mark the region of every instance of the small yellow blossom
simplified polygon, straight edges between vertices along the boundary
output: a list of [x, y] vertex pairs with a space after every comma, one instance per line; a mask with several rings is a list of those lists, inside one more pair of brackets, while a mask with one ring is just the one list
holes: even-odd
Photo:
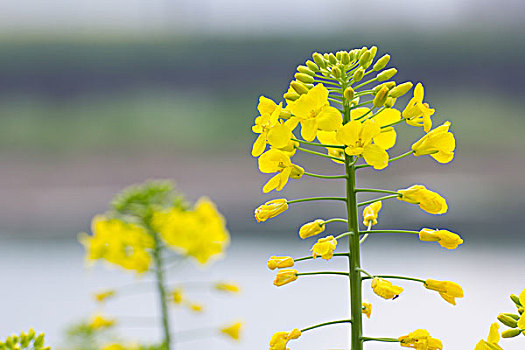
[[269, 350], [288, 350], [287, 345], [287, 343], [291, 340], [298, 339], [301, 335], [301, 331], [298, 329], [294, 329], [290, 332], [278, 332], [273, 335], [270, 341], [270, 346]]
[[437, 242], [443, 247], [449, 249], [455, 249], [464, 242], [463, 241], [460, 236], [455, 233], [451, 232], [447, 230], [434, 230], [427, 228], [423, 228], [419, 234], [419, 239], [422, 241]]
[[475, 350], [504, 350], [498, 345], [500, 338], [499, 330], [499, 326], [497, 323], [493, 323], [490, 328], [489, 334], [487, 340], [480, 340], [477, 344], [475, 348]]
[[336, 131], [342, 124], [342, 115], [337, 109], [329, 105], [328, 96], [328, 91], [322, 84], [318, 84], [304, 94], [296, 101], [288, 107], [301, 124], [301, 136], [308, 141], [313, 141], [316, 136], [318, 130], [329, 131]]
[[116, 321], [114, 319], [106, 318], [100, 314], [96, 314], [98, 315], [93, 316], [89, 324], [89, 328], [97, 330], [100, 329], [109, 328], [115, 325]]
[[114, 296], [115, 296], [116, 292], [115, 290], [111, 289], [103, 291], [94, 294], [94, 297], [97, 302], [102, 303], [106, 301], [108, 299]]
[[198, 313], [202, 312], [204, 308], [203, 305], [195, 303], [190, 303], [189, 306], [192, 311]]
[[452, 304], [452, 305], [456, 305], [456, 301], [455, 298], [460, 298], [464, 297], [464, 294], [462, 288], [459, 284], [453, 282], [447, 281], [440, 281], [432, 279], [427, 279], [424, 284], [425, 288], [439, 292], [439, 293], [444, 300]]
[[311, 222], [309, 222], [301, 226], [299, 233], [300, 238], [304, 239], [317, 235], [321, 233], [325, 230], [325, 224], [324, 220], [320, 219]]
[[418, 127], [423, 127], [425, 132], [429, 132], [432, 126], [432, 122], [431, 117], [434, 114], [435, 110], [430, 108], [427, 103], [423, 103], [424, 93], [424, 89], [422, 84], [418, 83], [414, 90], [414, 96], [409, 102], [404, 110], [403, 109], [402, 115], [406, 120], [407, 124]]
[[263, 188], [263, 192], [267, 193], [275, 189], [278, 191], [282, 190], [290, 177], [297, 179], [302, 177], [304, 173], [304, 169], [292, 163], [289, 156], [285, 153], [277, 149], [271, 149], [259, 156], [258, 162], [260, 171], [264, 173], [278, 173], [266, 183]]
[[282, 103], [277, 105], [274, 101], [263, 96], [261, 96], [259, 100], [258, 108], [260, 115], [255, 120], [255, 124], [252, 128], [252, 132], [260, 134], [252, 146], [252, 156], [257, 157], [262, 154], [267, 144], [278, 148], [285, 147], [288, 143], [291, 137], [291, 130], [288, 125], [279, 121], [279, 117], [282, 110]]
[[284, 268], [293, 267], [294, 265], [294, 261], [292, 257], [288, 256], [276, 257], [278, 256], [271, 256], [267, 263], [269, 270], [273, 270], [277, 268]]
[[382, 203], [381, 201], [377, 201], [375, 202], [374, 202], [368, 206], [363, 210], [363, 220], [364, 218], [363, 224], [367, 227], [372, 226], [377, 224], [377, 220], [378, 214], [382, 207]]
[[418, 329], [408, 334], [409, 335], [399, 337], [399, 342], [402, 347], [408, 347], [413, 348], [419, 350], [442, 350], [443, 346], [440, 340], [431, 337], [427, 330], [422, 329]]
[[242, 322], [236, 322], [236, 323], [226, 326], [220, 329], [220, 332], [230, 337], [235, 340], [239, 340], [240, 338], [240, 334], [242, 327]]
[[372, 304], [370, 303], [366, 300], [364, 300], [362, 304], [362, 313], [365, 314], [369, 319], [371, 316], [372, 308]]
[[277, 199], [269, 201], [262, 205], [258, 207], [255, 211], [255, 217], [258, 222], [263, 222], [270, 218], [272, 218], [280, 214], [288, 209], [288, 204], [286, 199], [282, 198], [281, 199]]
[[327, 261], [333, 257], [333, 252], [337, 246], [337, 240], [331, 235], [326, 237], [319, 239], [317, 243], [315, 243], [311, 249], [313, 253], [312, 255], [314, 259], [320, 256]]
[[[374, 116], [373, 121], [381, 128], [379, 133], [373, 137], [374, 144], [375, 144], [386, 150], [392, 148], [395, 144], [397, 137], [396, 130], [392, 127], [387, 127], [387, 126], [400, 120], [401, 120], [401, 114], [398, 110], [390, 108], [386, 108], [379, 113]], [[351, 121], [361, 117], [371, 110], [368, 108], [363, 107], [359, 108], [355, 108], [351, 110]]]
[[297, 274], [297, 270], [293, 269], [283, 269], [285, 270], [280, 270], [277, 274], [275, 279], [273, 283], [276, 286], [281, 286], [294, 281], [298, 278]]
[[442, 214], [447, 212], [448, 208], [446, 200], [437, 193], [427, 189], [421, 185], [414, 185], [407, 189], [397, 190], [402, 195], [396, 199], [419, 205], [421, 209], [429, 213], [434, 214]]
[[414, 156], [430, 155], [432, 157], [437, 161], [441, 163], [448, 163], [453, 159], [455, 147], [455, 139], [453, 134], [449, 132], [450, 122], [445, 122], [444, 124], [432, 130], [415, 143], [412, 146]]
[[176, 304], [181, 304], [183, 300], [184, 296], [184, 294], [182, 288], [175, 288], [172, 292], [172, 301]]
[[375, 294], [385, 299], [396, 299], [403, 290], [403, 288], [398, 286], [394, 285], [390, 282], [381, 278], [375, 277], [372, 282], [371, 286]]
[[224, 282], [217, 282], [216, 284], [215, 282], [214, 288], [219, 291], [233, 293], [238, 293], [240, 292], [240, 288], [237, 284]]

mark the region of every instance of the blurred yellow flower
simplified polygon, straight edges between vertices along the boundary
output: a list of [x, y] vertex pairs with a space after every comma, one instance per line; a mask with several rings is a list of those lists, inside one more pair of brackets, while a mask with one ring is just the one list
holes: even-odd
[[374, 202], [368, 206], [363, 210], [363, 224], [367, 227], [372, 226], [377, 224], [377, 220], [378, 214], [382, 207], [382, 203], [381, 201], [377, 201], [375, 202]]
[[297, 270], [293, 269], [285, 269], [278, 271], [278, 272], [275, 279], [273, 283], [276, 286], [281, 286], [294, 281], [298, 278], [297, 274]]
[[242, 323], [240, 322], [236, 322], [236, 323], [226, 326], [220, 329], [220, 332], [230, 337], [235, 340], [239, 340], [240, 338], [240, 334], [242, 327]]
[[304, 239], [317, 235], [325, 230], [325, 226], [324, 221], [325, 220], [319, 219], [316, 220], [311, 222], [309, 222], [301, 226], [299, 233], [300, 238]]
[[443, 346], [440, 340], [431, 337], [427, 330], [422, 329], [418, 329], [408, 334], [409, 335], [399, 337], [399, 342], [402, 347], [408, 347], [413, 348], [419, 350], [442, 350]]
[[263, 222], [270, 218], [272, 218], [287, 210], [288, 208], [288, 204], [286, 199], [282, 198], [283, 199], [277, 199], [269, 201], [262, 205], [258, 207], [255, 211], [255, 217], [258, 222]]
[[450, 122], [445, 122], [444, 124], [432, 130], [415, 143], [412, 146], [414, 156], [430, 155], [432, 157], [437, 161], [441, 163], [448, 163], [453, 159], [455, 147], [455, 139], [453, 134], [449, 132]]
[[273, 270], [277, 268], [284, 268], [293, 267], [294, 265], [294, 261], [292, 257], [288, 256], [276, 257], [278, 256], [271, 256], [267, 263], [269, 270]]
[[104, 302], [108, 299], [114, 296], [115, 296], [116, 292], [115, 290], [111, 289], [103, 291], [94, 294], [94, 297], [96, 301], [100, 303]]
[[403, 288], [398, 286], [394, 285], [390, 282], [381, 278], [375, 277], [372, 281], [371, 286], [375, 294], [385, 299], [396, 299], [403, 290]]
[[456, 305], [455, 298], [460, 298], [464, 297], [464, 294], [462, 288], [459, 284], [453, 282], [447, 281], [440, 281], [432, 279], [427, 279], [424, 284], [425, 288], [438, 292], [444, 300], [452, 304], [452, 305]]
[[431, 117], [434, 114], [435, 110], [430, 108], [427, 103], [423, 103], [424, 95], [424, 88], [422, 84], [418, 83], [415, 88], [413, 98], [409, 102], [404, 110], [403, 109], [402, 115], [406, 120], [407, 124], [418, 127], [423, 127], [425, 132], [429, 132], [432, 126], [432, 122]]
[[319, 239], [317, 243], [315, 243], [311, 249], [313, 253], [312, 255], [314, 259], [320, 256], [327, 261], [333, 257], [333, 252], [337, 246], [337, 240], [331, 235], [326, 237]]
[[414, 185], [407, 189], [397, 190], [402, 195], [396, 199], [419, 205], [421, 209], [429, 213], [434, 214], [442, 214], [447, 212], [448, 208], [446, 200], [437, 193], [427, 189], [421, 185]]
[[489, 334], [487, 340], [480, 340], [477, 344], [475, 348], [475, 350], [504, 350], [498, 345], [500, 338], [499, 330], [499, 326], [497, 323], [493, 323], [490, 328]]
[[443, 247], [449, 249], [455, 249], [464, 242], [463, 241], [460, 236], [455, 233], [451, 232], [447, 230], [435, 230], [427, 228], [423, 228], [419, 234], [419, 239], [422, 241], [437, 242]]
[[365, 314], [369, 319], [371, 316], [372, 308], [372, 304], [370, 303], [366, 300], [364, 300], [362, 304], [362, 313]]
[[214, 288], [219, 291], [233, 293], [238, 293], [240, 292], [240, 288], [239, 285], [233, 283], [221, 282], [217, 282], [216, 284], [215, 282]]
[[184, 294], [182, 288], [175, 288], [172, 292], [172, 301], [176, 304], [180, 304], [182, 303]]
[[282, 190], [290, 177], [296, 179], [301, 178], [304, 173], [304, 169], [299, 166], [292, 163], [289, 156], [279, 150], [272, 148], [261, 155], [258, 160], [259, 168], [262, 173], [278, 173], [273, 177], [263, 186], [263, 192], [267, 193], [275, 189], [278, 191]]
[[117, 320], [113, 319], [107, 318], [99, 314], [95, 314], [91, 319], [89, 325], [90, 328], [96, 330], [107, 328], [109, 328], [115, 325]]
[[263, 96], [260, 96], [258, 108], [260, 115], [255, 120], [255, 124], [252, 128], [252, 132], [260, 134], [252, 146], [252, 156], [257, 157], [263, 153], [267, 143], [278, 148], [285, 147], [291, 139], [291, 131], [289, 127], [283, 123], [279, 122], [279, 118], [282, 108], [282, 102], [278, 105], [273, 101]]
[[304, 94], [289, 107], [294, 116], [301, 124], [301, 136], [308, 141], [313, 141], [316, 136], [318, 130], [329, 131], [336, 131], [342, 124], [342, 115], [337, 109], [329, 105], [328, 96], [329, 92], [322, 84], [318, 84]]
[[202, 312], [204, 308], [203, 305], [195, 303], [190, 303], [189, 306], [192, 311], [198, 313]]
[[294, 329], [290, 332], [278, 332], [273, 335], [270, 341], [270, 346], [269, 350], [288, 350], [287, 345], [287, 344], [290, 340], [297, 339], [301, 336], [301, 331], [297, 329]]

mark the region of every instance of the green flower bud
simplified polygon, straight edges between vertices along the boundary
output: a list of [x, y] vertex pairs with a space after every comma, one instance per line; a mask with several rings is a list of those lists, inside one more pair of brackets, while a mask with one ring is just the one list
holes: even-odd
[[505, 315], [506, 314], [499, 314], [497, 317], [498, 320], [503, 324], [507, 326], [512, 328], [516, 328], [517, 326], [517, 322], [515, 319]]
[[518, 310], [518, 311], [521, 316], [524, 312], [524, 308], [523, 307], [519, 307]]
[[388, 63], [390, 59], [390, 55], [387, 54], [383, 56], [374, 64], [373, 69], [375, 71], [379, 71], [383, 69]]
[[388, 95], [388, 91], [389, 91], [387, 87], [383, 87], [376, 95], [373, 101], [373, 105], [376, 107], [380, 107], [384, 105], [387, 99]]
[[375, 57], [377, 53], [377, 48], [376, 46], [372, 46], [369, 51], [370, 51], [370, 60], [372, 61]]
[[331, 73], [332, 71], [332, 76], [336, 77], [337, 78], [341, 77], [341, 71], [339, 67], [333, 67]]
[[397, 73], [397, 69], [393, 68], [392, 68], [382, 72], [377, 75], [377, 80], [381, 82], [384, 81], [385, 81], [391, 78]]
[[11, 337], [7, 337], [4, 343], [5, 345], [8, 349], [12, 349], [13, 347], [13, 343]]
[[28, 337], [31, 341], [35, 336], [35, 332], [33, 328], [30, 328], [27, 335], [28, 335]]
[[510, 338], [518, 336], [521, 332], [519, 329], [510, 329], [501, 333], [501, 337], [504, 338]]
[[338, 51], [335, 56], [338, 61], [341, 61], [342, 55], [342, 51]]
[[312, 55], [312, 57], [316, 65], [321, 68], [326, 68], [326, 64], [324, 59], [322, 55], [316, 52]]
[[319, 72], [320, 69], [319, 66], [310, 60], [309, 60], [307, 61], [306, 62], [306, 66], [311, 70], [314, 72]]
[[349, 52], [350, 60], [351, 61], [355, 60], [356, 59], [357, 51], [358, 50], [354, 49]]
[[522, 306], [521, 304], [518, 296], [514, 294], [511, 294], [510, 297], [513, 302], [518, 306]]
[[283, 96], [286, 100], [295, 101], [298, 99], [299, 99], [300, 95], [294, 91], [292, 91], [285, 93]]
[[371, 54], [370, 51], [366, 51], [365, 53], [361, 55], [359, 62], [359, 65], [362, 66], [366, 66], [369, 62], [372, 59], [370, 58]]
[[386, 82], [378, 85], [373, 88], [373, 93], [374, 95], [378, 93], [377, 92], [385, 86], [390, 90], [396, 86], [396, 83], [393, 81], [389, 81], [391, 82]]
[[41, 348], [44, 344], [44, 338], [45, 334], [44, 333], [40, 333], [35, 339], [33, 344], [34, 348]]
[[295, 164], [292, 164], [292, 170], [290, 176], [290, 177], [294, 179], [298, 179], [302, 177], [304, 173], [305, 172], [303, 168]]
[[385, 107], [390, 108], [392, 108], [395, 104], [397, 99], [392, 97], [388, 97], [385, 103]]
[[328, 62], [329, 60], [330, 64], [335, 65], [337, 63], [337, 59], [335, 55], [332, 53], [331, 52], [328, 56]]
[[354, 82], [359, 82], [363, 78], [365, 70], [361, 67], [354, 72], [353, 78]]
[[294, 76], [297, 80], [306, 84], [309, 84], [314, 82], [314, 78], [310, 75], [303, 73], [296, 73]]
[[350, 57], [349, 53], [345, 51], [345, 52], [342, 53], [341, 61], [344, 65], [348, 65], [350, 62]]
[[290, 85], [295, 92], [296, 92], [300, 95], [305, 94], [308, 92], [308, 89], [306, 85], [298, 81], [292, 81]]
[[[279, 117], [283, 119], [289, 119], [292, 115], [292, 114], [289, 110], [283, 109], [282, 108], [279, 116]], [[299, 98], [299, 95], [297, 95], [297, 98]]]
[[503, 315], [510, 317], [516, 320], [516, 321], [519, 320], [520, 316], [515, 314], [509, 313], [503, 313]]
[[344, 91], [344, 98], [348, 101], [349, 101], [353, 100], [355, 93], [354, 89], [351, 87], [347, 87]]
[[368, 48], [365, 46], [363, 46], [359, 51], [358, 49], [357, 57], [360, 58], [361, 58], [362, 55], [367, 51], [368, 51]]
[[298, 72], [312, 76], [316, 75], [315, 74], [315, 72], [311, 70], [311, 69], [306, 66], [301, 65], [297, 67]]
[[390, 89], [389, 95], [390, 97], [397, 98], [402, 96], [405, 94], [412, 88], [413, 84], [412, 82], [406, 82], [399, 85], [398, 85], [391, 90]]

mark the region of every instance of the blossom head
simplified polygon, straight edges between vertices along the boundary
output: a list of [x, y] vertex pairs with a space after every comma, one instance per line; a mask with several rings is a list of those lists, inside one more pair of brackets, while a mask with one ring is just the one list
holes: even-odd
[[276, 286], [281, 286], [290, 283], [298, 279], [297, 272], [297, 270], [293, 269], [285, 269], [278, 271], [278, 272], [275, 279], [273, 283]]
[[331, 235], [326, 237], [319, 239], [317, 243], [315, 243], [311, 249], [313, 253], [312, 255], [314, 259], [320, 256], [327, 261], [333, 257], [333, 252], [337, 246], [337, 240]]
[[463, 288], [458, 284], [453, 282], [447, 281], [440, 281], [432, 279], [427, 279], [424, 284], [425, 288], [436, 291], [440, 294], [443, 299], [453, 305], [456, 305], [456, 301], [455, 298], [460, 298], [464, 297]]
[[239, 285], [233, 283], [221, 282], [217, 282], [214, 286], [215, 289], [222, 292], [234, 293], [238, 293], [240, 292], [240, 288]]
[[220, 332], [225, 335], [226, 335], [235, 340], [239, 340], [242, 327], [242, 322], [236, 322], [236, 323], [226, 326], [220, 329]]
[[273, 335], [270, 341], [270, 345], [269, 350], [288, 350], [287, 345], [290, 340], [298, 339], [301, 335], [301, 331], [298, 329], [293, 329], [292, 331], [288, 332], [278, 332]]
[[324, 220], [320, 219], [311, 222], [309, 222], [301, 226], [299, 233], [300, 238], [304, 239], [317, 235], [321, 233], [325, 230], [325, 224]]
[[288, 204], [286, 199], [282, 198], [281, 199], [277, 199], [269, 201], [262, 205], [258, 207], [255, 211], [255, 217], [258, 222], [263, 222], [270, 218], [272, 218], [280, 214], [288, 209]]
[[455, 233], [451, 232], [447, 230], [435, 230], [427, 228], [423, 228], [419, 234], [419, 239], [422, 241], [437, 242], [443, 247], [447, 249], [455, 249], [464, 242], [463, 241], [460, 236]]
[[301, 177], [304, 173], [304, 169], [292, 163], [289, 156], [284, 152], [277, 149], [271, 149], [259, 156], [258, 163], [260, 171], [264, 173], [278, 173], [268, 181], [263, 188], [263, 192], [267, 193], [275, 189], [278, 191], [282, 190], [290, 177], [297, 179]]
[[453, 134], [449, 132], [450, 122], [445, 122], [444, 124], [430, 131], [418, 141], [412, 145], [412, 148], [414, 156], [430, 155], [433, 158], [440, 163], [448, 163], [453, 159], [455, 147], [455, 139]]
[[429, 132], [432, 126], [432, 122], [431, 117], [434, 114], [435, 110], [430, 108], [427, 103], [423, 103], [424, 95], [424, 88], [422, 84], [418, 83], [414, 90], [414, 95], [405, 108], [402, 113], [403, 118], [406, 119], [407, 124], [418, 127], [423, 127], [425, 132]]
[[426, 186], [418, 185], [414, 185], [407, 189], [397, 190], [402, 195], [396, 199], [401, 200], [406, 202], [419, 205], [421, 209], [431, 214], [442, 214], [447, 212], [448, 208], [446, 200], [437, 193], [429, 190], [424, 187]]
[[271, 270], [283, 268], [293, 267], [294, 265], [294, 261], [292, 257], [288, 256], [276, 257], [278, 256], [271, 256], [267, 263], [269, 269]]
[[370, 318], [372, 310], [372, 304], [370, 303], [366, 300], [364, 300], [362, 304], [362, 313], [366, 315], [368, 319], [369, 318]]
[[399, 337], [399, 342], [402, 347], [408, 347], [420, 350], [442, 350], [443, 346], [440, 340], [432, 337], [430, 335], [425, 329], [419, 329], [412, 332], [407, 335]]
[[382, 207], [382, 203], [381, 201], [377, 201], [375, 202], [374, 202], [368, 206], [363, 210], [363, 224], [367, 227], [372, 226], [377, 224], [377, 220], [378, 214]]
[[396, 299], [403, 290], [403, 288], [398, 286], [394, 285], [390, 282], [381, 278], [375, 277], [372, 281], [371, 286], [375, 294], [385, 299]]

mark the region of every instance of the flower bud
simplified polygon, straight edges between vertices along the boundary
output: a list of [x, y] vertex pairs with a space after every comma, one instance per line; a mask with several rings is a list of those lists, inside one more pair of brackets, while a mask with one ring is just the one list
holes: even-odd
[[321, 68], [326, 68], [326, 63], [322, 55], [316, 52], [312, 55], [312, 57], [316, 65]]
[[395, 104], [397, 99], [396, 98], [388, 97], [385, 103], [385, 107], [390, 108], [392, 108]]
[[503, 324], [507, 326], [512, 328], [516, 328], [517, 326], [517, 322], [515, 319], [504, 314], [499, 314], [497, 317], [498, 320]]
[[35, 338], [34, 343], [34, 347], [37, 348], [42, 347], [44, 344], [44, 333], [41, 333]]
[[312, 76], [316, 75], [315, 74], [315, 72], [311, 70], [311, 69], [306, 66], [301, 65], [297, 67], [298, 72]]
[[385, 81], [391, 78], [397, 73], [397, 69], [393, 68], [392, 68], [382, 72], [377, 75], [377, 80], [381, 82], [381, 81]]
[[521, 304], [518, 296], [514, 294], [511, 294], [510, 297], [513, 302], [518, 306], [521, 306]]
[[377, 48], [376, 46], [372, 46], [369, 51], [370, 51], [371, 55], [370, 57], [372, 61], [374, 59], [377, 53]]
[[290, 84], [290, 85], [295, 92], [297, 92], [299, 95], [306, 94], [309, 90], [306, 85], [298, 81], [292, 81]]
[[344, 90], [344, 94], [343, 95], [345, 99], [349, 101], [353, 100], [355, 93], [354, 89], [352, 87], [348, 87]]
[[28, 335], [28, 337], [31, 341], [35, 336], [35, 332], [33, 328], [30, 328], [27, 335]]
[[304, 173], [305, 172], [303, 168], [295, 164], [292, 164], [292, 170], [290, 174], [290, 177], [294, 179], [298, 179], [302, 177]]
[[306, 84], [309, 84], [314, 82], [314, 78], [310, 75], [303, 73], [296, 73], [294, 76], [297, 80]]
[[402, 96], [405, 94], [412, 88], [413, 84], [412, 82], [406, 82], [399, 85], [398, 85], [391, 90], [390, 91], [388, 95], [390, 97], [397, 98]]
[[376, 95], [379, 90], [385, 86], [390, 90], [396, 86], [396, 84], [394, 81], [390, 81], [378, 85], [373, 88], [373, 95]]
[[504, 338], [510, 338], [518, 336], [521, 332], [519, 329], [510, 329], [501, 333], [501, 337]]
[[[279, 117], [283, 119], [287, 119], [291, 118], [292, 115], [291, 111], [290, 111], [286, 109], [281, 109]], [[299, 97], [298, 94], [297, 96]]]
[[311, 222], [309, 222], [301, 226], [299, 233], [300, 238], [305, 239], [309, 237], [311, 237], [321, 233], [325, 230], [325, 225], [324, 220], [320, 219]]
[[294, 91], [291, 91], [286, 93], [283, 96], [286, 100], [295, 101], [301, 96]]
[[297, 270], [293, 269], [283, 269], [285, 270], [280, 270], [277, 274], [275, 279], [273, 283], [276, 286], [281, 286], [290, 283], [298, 279], [297, 272]]
[[342, 51], [340, 51], [336, 52], [336, 56], [335, 54], [337, 60], [340, 61], [341, 61], [342, 55]]
[[388, 96], [387, 96], [389, 89], [385, 86], [377, 93], [373, 101], [373, 105], [376, 107], [380, 107], [384, 105], [386, 101]]
[[346, 52], [343, 52], [341, 57], [341, 61], [344, 65], [348, 65], [350, 62], [350, 57], [349, 53], [345, 51]]
[[286, 256], [279, 257], [277, 256], [271, 256], [267, 263], [267, 265], [270, 270], [275, 270], [277, 267], [278, 269], [292, 267], [294, 266], [294, 261], [292, 257]]
[[357, 55], [358, 58], [362, 57], [363, 54], [368, 51], [368, 48], [365, 46], [362, 47], [362, 48], [358, 50]]
[[306, 66], [311, 70], [314, 72], [318, 72], [320, 70], [319, 66], [310, 60], [307, 60], [306, 62]]
[[332, 77], [333, 75], [336, 79], [337, 78], [341, 77], [341, 73], [342, 75], [340, 68], [336, 66], [337, 67], [333, 67], [331, 73], [332, 71]]
[[515, 314], [509, 313], [503, 313], [503, 315], [510, 317], [516, 320], [516, 321], [519, 320], [520, 316]]
[[524, 308], [523, 307], [519, 307], [518, 310], [518, 311], [521, 316], [524, 312]]
[[361, 55], [359, 62], [360, 67], [361, 66], [364, 66], [368, 64], [371, 59], [371, 55], [370, 51], [366, 51], [365, 53]]
[[365, 72], [363, 68], [361, 67], [354, 72], [353, 78], [354, 82], [359, 82], [363, 77]]
[[374, 64], [373, 69], [373, 71], [379, 71], [383, 69], [388, 63], [390, 59], [390, 55], [387, 54], [383, 56]]
[[328, 58], [328, 62], [329, 60], [330, 64], [335, 65], [337, 63], [337, 59], [335, 55], [333, 53], [329, 53]]

